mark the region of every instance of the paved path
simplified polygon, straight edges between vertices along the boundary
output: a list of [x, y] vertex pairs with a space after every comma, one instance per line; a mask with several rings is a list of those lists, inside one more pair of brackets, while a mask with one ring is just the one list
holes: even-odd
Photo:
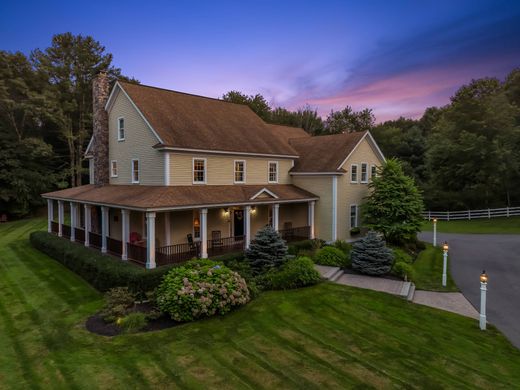
[[[438, 233], [438, 244], [447, 240], [450, 246], [449, 266], [452, 277], [467, 299], [478, 309], [480, 304], [480, 290], [479, 275], [484, 268], [489, 276], [487, 302], [487, 320], [498, 327], [511, 341], [514, 345], [520, 348], [520, 235], [470, 234], [454, 234]], [[432, 232], [420, 233], [419, 239], [431, 242], [432, 238]]]
[[477, 319], [479, 318], [479, 314], [469, 301], [464, 296], [464, 295], [458, 292], [437, 292], [416, 290], [413, 298], [413, 302], [419, 304], [437, 308], [443, 310], [452, 312], [472, 318]]
[[373, 277], [364, 275], [344, 274], [335, 282], [341, 284], [361, 288], [369, 289], [377, 291], [384, 292], [395, 295], [400, 295], [403, 288], [404, 282], [402, 281], [377, 277]]

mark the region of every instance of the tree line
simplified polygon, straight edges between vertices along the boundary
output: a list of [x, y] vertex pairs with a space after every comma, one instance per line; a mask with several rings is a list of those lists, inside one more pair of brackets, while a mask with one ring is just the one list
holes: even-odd
[[[350, 105], [339, 111], [331, 111], [324, 119], [309, 105], [291, 111], [283, 107], [271, 107], [261, 94], [247, 95], [237, 91], [228, 91], [221, 99], [247, 105], [268, 123], [301, 127], [314, 136], [347, 132], [370, 130], [386, 156], [400, 159], [405, 172], [414, 178], [423, 193], [427, 209], [458, 209], [520, 205], [520, 69], [515, 69], [503, 80], [488, 78], [474, 80], [457, 91], [446, 106], [428, 108], [420, 119], [401, 118], [379, 124], [370, 108], [356, 111]], [[41, 192], [85, 184], [88, 172], [83, 156], [92, 132], [92, 80], [101, 71], [106, 72], [112, 81], [122, 79], [133, 82], [139, 81], [123, 75], [120, 69], [113, 65], [113, 57], [100, 42], [91, 37], [66, 33], [54, 35], [48, 48], [34, 50], [28, 55], [18, 52], [0, 51], [0, 214], [6, 213], [15, 217], [23, 216], [42, 205]]]

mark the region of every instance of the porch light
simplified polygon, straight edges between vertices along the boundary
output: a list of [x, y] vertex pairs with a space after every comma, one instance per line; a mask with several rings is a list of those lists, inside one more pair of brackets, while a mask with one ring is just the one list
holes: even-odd
[[229, 208], [223, 208], [223, 212], [224, 216], [229, 216]]
[[195, 218], [193, 223], [194, 227], [200, 227], [200, 222], [199, 218]]
[[488, 280], [488, 277], [485, 271], [485, 269], [480, 276], [480, 282], [484, 284], [486, 284]]
[[254, 214], [252, 215], [256, 214], [256, 206], [252, 206], [251, 209], [251, 214]]

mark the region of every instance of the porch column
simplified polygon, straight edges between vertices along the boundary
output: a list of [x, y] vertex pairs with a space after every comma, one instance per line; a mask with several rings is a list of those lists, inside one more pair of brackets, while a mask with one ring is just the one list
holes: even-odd
[[308, 204], [308, 225], [310, 228], [310, 239], [314, 239], [315, 237], [315, 216], [314, 218], [315, 212], [315, 201], [310, 201]]
[[75, 241], [75, 228], [77, 223], [77, 219], [76, 206], [74, 202], [70, 202], [70, 212], [71, 226], [70, 237], [70, 241], [73, 242]]
[[48, 232], [51, 233], [52, 231], [52, 224], [54, 216], [54, 210], [53, 205], [54, 207], [54, 201], [51, 199], [47, 199], [48, 213]]
[[156, 212], [146, 212], [147, 224], [147, 255], [146, 268], [151, 269], [156, 268], [155, 255], [155, 224]]
[[273, 204], [273, 210], [272, 208], [273, 213], [272, 217], [273, 217], [272, 221], [273, 225], [274, 226], [272, 226], [275, 231], [278, 231], [279, 229], [279, 204]]
[[58, 236], [61, 237], [62, 237], [63, 233], [63, 229], [64, 217], [64, 202], [60, 200], [58, 202]]
[[208, 257], [207, 248], [207, 217], [208, 209], [204, 208], [200, 210], [201, 235], [201, 258], [206, 258]]
[[244, 209], [244, 216], [245, 244], [245, 248], [248, 249], [250, 245], [251, 237], [250, 220], [251, 206], [245, 206]]
[[89, 239], [89, 233], [91, 230], [91, 205], [87, 204], [84, 204], [84, 210], [85, 230], [85, 239], [84, 243], [85, 247], [89, 247], [90, 244]]
[[128, 246], [127, 244], [129, 240], [130, 226], [129, 210], [123, 209], [121, 210], [122, 222], [122, 257], [121, 255], [122, 260], [127, 260], [128, 258]]
[[108, 226], [109, 212], [109, 208], [105, 206], [101, 206], [102, 227], [102, 245], [101, 252], [106, 254], [107, 250], [107, 244]]
[[171, 223], [170, 218], [171, 212], [169, 211], [164, 214], [164, 224], [165, 240], [165, 244], [166, 246], [170, 246], [171, 244]]

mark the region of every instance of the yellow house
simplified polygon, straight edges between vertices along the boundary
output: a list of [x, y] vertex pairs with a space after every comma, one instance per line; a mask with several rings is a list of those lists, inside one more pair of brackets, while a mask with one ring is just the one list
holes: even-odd
[[[311, 137], [303, 129], [266, 123], [246, 106], [215, 99], [125, 82], [116, 82], [110, 92], [106, 75], [102, 74], [94, 80], [94, 132], [86, 152], [90, 169], [90, 184], [44, 194], [48, 202], [48, 230], [58, 235], [142, 264], [149, 268], [169, 263], [184, 261], [194, 256], [208, 257], [247, 248], [257, 231], [269, 224], [287, 241], [318, 238], [330, 241], [350, 239], [350, 230], [359, 224], [359, 206], [367, 194], [369, 181], [385, 158], [369, 132], [357, 132], [334, 135]], [[71, 225], [64, 225], [64, 206], [70, 207]]]

